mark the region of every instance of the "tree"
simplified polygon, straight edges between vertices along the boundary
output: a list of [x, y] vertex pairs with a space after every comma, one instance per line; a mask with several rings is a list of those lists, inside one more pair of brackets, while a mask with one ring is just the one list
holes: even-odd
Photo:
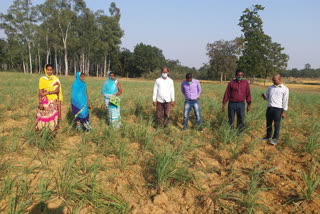
[[252, 10], [248, 9], [244, 10], [243, 14], [240, 18], [239, 26], [242, 27], [242, 31], [244, 35], [244, 49], [238, 63], [239, 68], [241, 68], [245, 71], [247, 75], [252, 76], [261, 76], [262, 72], [261, 71], [264, 63], [263, 56], [264, 56], [263, 51], [263, 45], [265, 41], [265, 35], [263, 29], [263, 23], [258, 12], [265, 9], [260, 5], [254, 5]]
[[264, 66], [265, 74], [264, 79], [265, 77], [264, 86], [266, 83], [268, 75], [272, 75], [276, 73], [279, 73], [286, 70], [288, 59], [289, 58], [287, 54], [281, 52], [285, 49], [279, 44], [274, 42], [272, 42], [271, 37], [267, 36], [266, 35], [263, 52], [264, 54], [263, 60], [264, 58]]
[[210, 68], [208, 71], [208, 79], [211, 79], [220, 74], [220, 82], [222, 82], [224, 76], [226, 81], [227, 76], [229, 77], [233, 76], [233, 72], [234, 72], [237, 66], [238, 55], [240, 54], [241, 50], [241, 40], [240, 38], [236, 38], [235, 40], [228, 41], [220, 40], [215, 42], [211, 44], [207, 44], [207, 55], [209, 56], [210, 60]]
[[136, 74], [140, 75], [144, 73], [149, 73], [153, 72], [156, 68], [161, 68], [165, 63], [165, 58], [161, 50], [155, 46], [147, 45], [140, 43], [135, 46], [134, 51], [134, 65], [136, 70]]
[[99, 31], [99, 35], [101, 43], [100, 44], [100, 49], [103, 51], [104, 55], [104, 76], [106, 76], [106, 72], [110, 70], [111, 58], [115, 58], [120, 49], [119, 45], [121, 44], [121, 39], [124, 34], [124, 33], [120, 26], [120, 9], [116, 7], [116, 3], [112, 2], [109, 9], [110, 16], [108, 16], [102, 13], [102, 12], [98, 15], [97, 20], [98, 27]]
[[305, 63], [305, 68], [303, 69], [307, 70], [310, 70], [311, 68], [311, 66], [308, 62], [306, 65]]
[[260, 5], [254, 5], [252, 10], [247, 8], [243, 13], [240, 19], [239, 26], [243, 27], [242, 28], [242, 32], [244, 33], [243, 42], [244, 49], [238, 63], [239, 67], [246, 71], [249, 76], [258, 77], [264, 77], [266, 82], [268, 75], [285, 70], [287, 66], [288, 58], [289, 58], [287, 54], [283, 53], [284, 48], [280, 44], [272, 42], [271, 37], [265, 34], [263, 30], [263, 22], [258, 12], [265, 9]]
[[[34, 29], [36, 21], [36, 12], [30, 0], [15, 0], [8, 10], [8, 14], [1, 14], [1, 18], [3, 21], [0, 28], [3, 28], [8, 36], [10, 37], [9, 40], [12, 40], [13, 43], [18, 44], [24, 47], [20, 48], [27, 48], [28, 51], [30, 74], [33, 70], [32, 66], [31, 45], [34, 34]], [[25, 64], [25, 58], [23, 54], [21, 56], [24, 70], [25, 74], [27, 71]]]

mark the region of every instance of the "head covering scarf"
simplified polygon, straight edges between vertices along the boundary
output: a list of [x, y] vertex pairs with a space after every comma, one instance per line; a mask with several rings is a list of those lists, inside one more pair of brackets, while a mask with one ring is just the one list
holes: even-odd
[[71, 97], [71, 102], [73, 109], [76, 107], [77, 111], [73, 112], [76, 113], [75, 116], [76, 117], [83, 118], [87, 118], [89, 114], [88, 109], [87, 97], [86, 90], [86, 85], [82, 80], [81, 82], [80, 77], [81, 73], [77, 71], [75, 80], [72, 86]]
[[[52, 75], [49, 76], [47, 73], [46, 68], [47, 65], [45, 65], [44, 69], [46, 76], [41, 77], [39, 81], [39, 89], [44, 89], [48, 91], [48, 92], [53, 91], [57, 88], [55, 87], [59, 87], [59, 97], [59, 101], [63, 101], [62, 90], [61, 85], [59, 80], [56, 76]], [[56, 100], [58, 97], [56, 94], [50, 94], [52, 95], [47, 95], [47, 98], [50, 100]]]
[[117, 81], [115, 76], [113, 81], [112, 79], [111, 81], [110, 77], [110, 74], [111, 72], [108, 73], [108, 78], [103, 84], [101, 92], [104, 96], [112, 95], [118, 92]]

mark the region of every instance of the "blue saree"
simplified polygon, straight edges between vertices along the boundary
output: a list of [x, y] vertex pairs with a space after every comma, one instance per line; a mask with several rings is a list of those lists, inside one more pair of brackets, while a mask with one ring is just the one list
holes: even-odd
[[115, 127], [119, 128], [121, 124], [120, 108], [120, 104], [119, 106], [113, 105], [115, 104], [110, 103], [110, 100], [111, 96], [118, 92], [118, 87], [117, 85], [119, 84], [115, 76], [114, 80], [111, 80], [109, 76], [110, 73], [108, 73], [108, 78], [103, 84], [101, 92], [104, 96], [104, 100], [107, 111], [109, 124]]
[[87, 98], [86, 89], [86, 84], [82, 81], [80, 79], [80, 72], [76, 72], [76, 78], [72, 86], [71, 97], [71, 99], [72, 111], [75, 116], [75, 127], [78, 129], [86, 130], [88, 131], [92, 129], [89, 120], [89, 115]]

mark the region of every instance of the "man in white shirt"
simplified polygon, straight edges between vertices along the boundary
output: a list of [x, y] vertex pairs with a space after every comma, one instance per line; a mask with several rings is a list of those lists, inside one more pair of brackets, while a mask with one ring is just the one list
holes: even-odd
[[[153, 94], [153, 106], [156, 106], [157, 117], [157, 121], [160, 126], [164, 125], [164, 127], [167, 127], [170, 121], [169, 117], [170, 115], [170, 104], [173, 108], [174, 106], [174, 87], [173, 80], [169, 77], [168, 76], [168, 70], [165, 66], [162, 70], [162, 76], [156, 80], [154, 87]], [[162, 122], [163, 114], [164, 116], [164, 122]]]
[[[266, 100], [268, 100], [266, 116], [267, 126], [267, 133], [266, 137], [261, 140], [268, 140], [272, 145], [276, 145], [279, 137], [280, 128], [280, 124], [281, 118], [284, 119], [286, 118], [286, 112], [288, 109], [289, 89], [285, 86], [282, 83], [280, 74], [275, 74], [277, 75], [274, 75], [272, 80], [274, 84], [268, 88], [266, 94], [262, 94], [263, 98]], [[271, 140], [272, 132], [272, 124], [274, 121], [274, 133], [272, 138]]]

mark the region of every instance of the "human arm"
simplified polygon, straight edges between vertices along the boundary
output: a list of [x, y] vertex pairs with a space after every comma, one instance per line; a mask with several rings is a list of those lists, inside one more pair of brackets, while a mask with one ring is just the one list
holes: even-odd
[[172, 80], [171, 91], [171, 106], [174, 107], [175, 106], [175, 102], [174, 104], [175, 100], [175, 97], [174, 84]]
[[222, 103], [223, 103], [222, 110], [223, 113], [225, 110], [225, 106], [228, 100], [229, 100], [229, 96], [231, 88], [231, 83], [229, 83], [226, 89]]
[[153, 106], [156, 106], [157, 90], [158, 90], [157, 81], [155, 81], [153, 92]]
[[184, 80], [181, 84], [181, 91], [184, 96], [185, 96], [184, 84]]
[[247, 108], [247, 112], [251, 111], [250, 110], [252, 97], [251, 98], [251, 93], [249, 83], [247, 83], [246, 92], [246, 96]]
[[201, 92], [202, 89], [201, 88], [200, 82], [198, 80], [197, 82], [197, 99], [199, 99]]
[[47, 91], [43, 89], [39, 89], [38, 102], [39, 100], [38, 105], [39, 103], [38, 107], [40, 110], [44, 110], [43, 104], [42, 101], [42, 97], [46, 96], [47, 95]]
[[283, 101], [282, 99], [283, 105], [283, 111], [281, 115], [281, 116], [284, 120], [286, 117], [286, 112], [288, 109], [288, 104], [289, 94], [289, 90], [287, 89], [283, 97]]
[[270, 92], [269, 88], [268, 88], [265, 95], [263, 92], [262, 96], [264, 100], [267, 100], [269, 97]]
[[117, 83], [118, 91], [119, 92], [115, 93], [115, 96], [121, 95], [122, 94], [122, 90], [119, 82]]

